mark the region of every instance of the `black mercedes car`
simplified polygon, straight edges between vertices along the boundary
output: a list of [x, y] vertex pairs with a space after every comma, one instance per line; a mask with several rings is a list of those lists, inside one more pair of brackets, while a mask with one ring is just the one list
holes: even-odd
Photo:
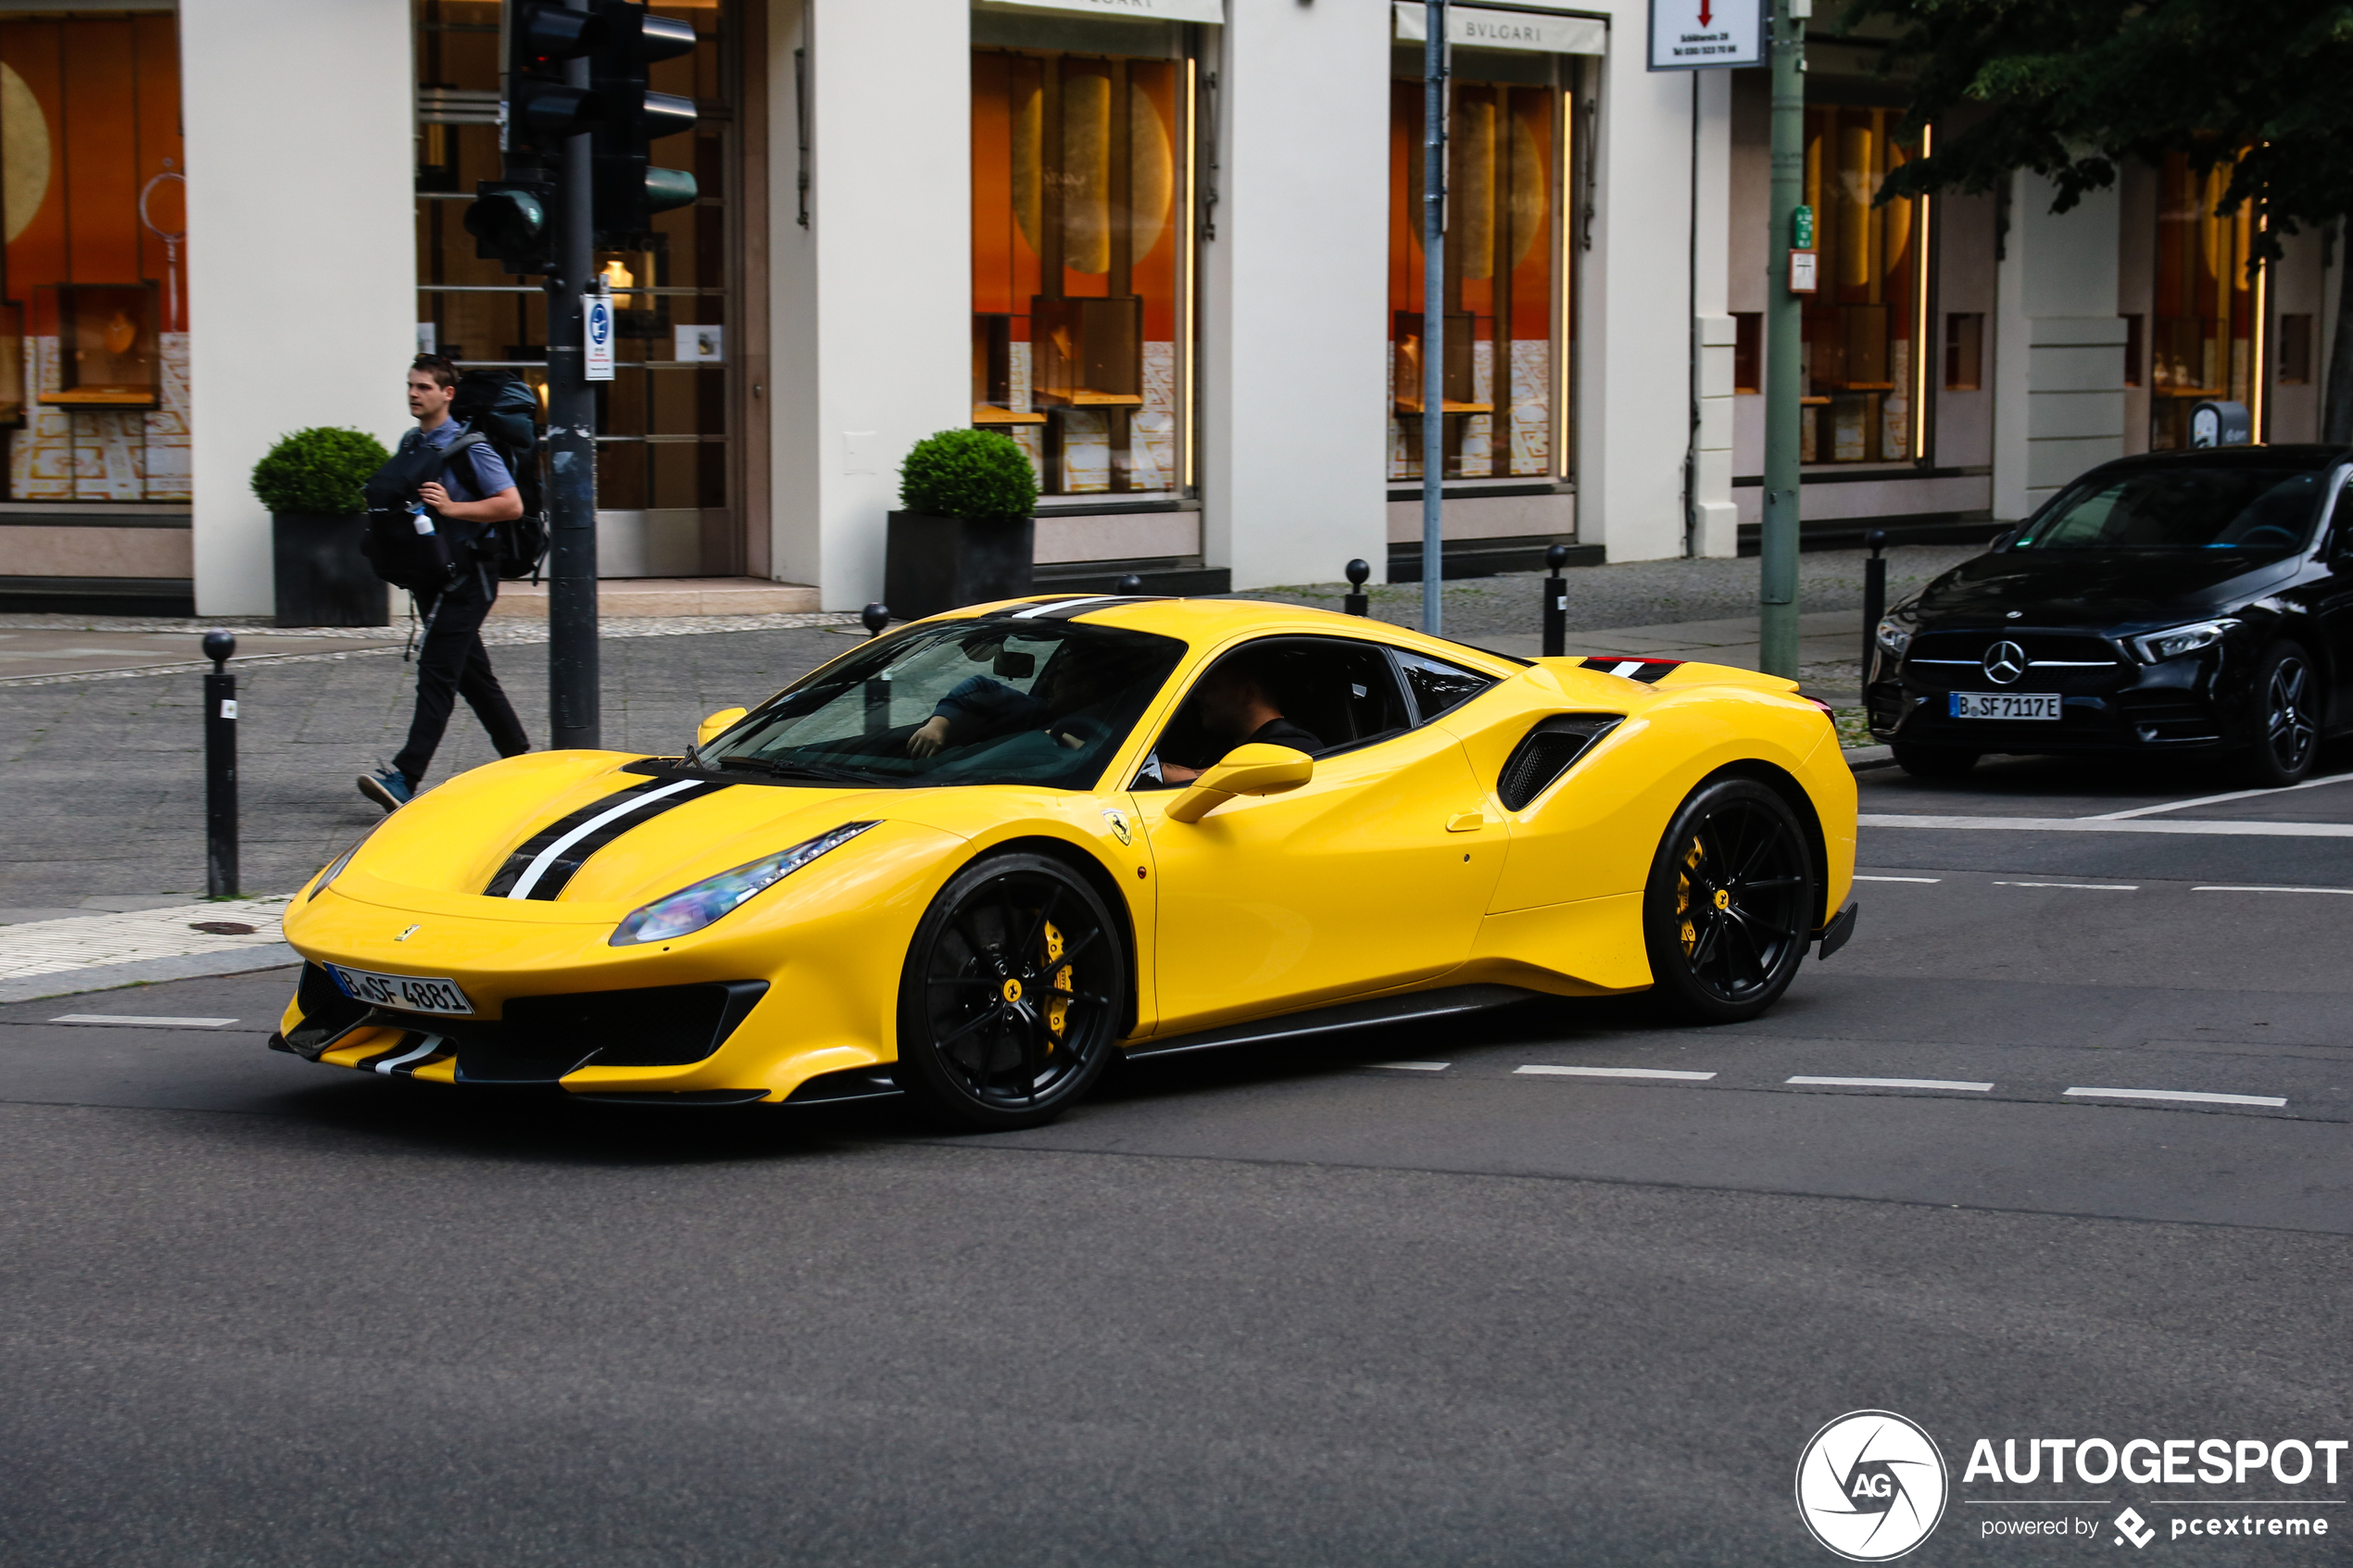
[[2353, 506], [2343, 497], [2353, 478], [2353, 448], [2318, 445], [2213, 448], [2128, 458], [2088, 471], [1978, 558], [1941, 576], [1879, 622], [1866, 696], [1873, 735], [1892, 745], [1895, 761], [1914, 775], [1957, 776], [1985, 753], [2228, 754], [2255, 784], [2288, 785], [2310, 772], [2322, 738], [2353, 727]]

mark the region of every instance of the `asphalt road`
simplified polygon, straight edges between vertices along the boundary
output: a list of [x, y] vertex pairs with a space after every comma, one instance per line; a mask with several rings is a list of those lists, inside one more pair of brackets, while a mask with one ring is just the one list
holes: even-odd
[[[1953, 1475], [1950, 1507], [1912, 1562], [2138, 1560], [2107, 1522], [2129, 1503], [2158, 1530], [2146, 1551], [2208, 1563], [2344, 1562], [2353, 1461], [2296, 1486], [1964, 1483], [1975, 1440], [2353, 1438], [2347, 1286], [2352, 1271], [2353, 784], [2149, 811], [2231, 789], [2227, 780], [2003, 760], [1956, 784], [1867, 773], [1862, 933], [1753, 1025], [1664, 1031], [1626, 1003], [1564, 1004], [1131, 1068], [1061, 1124], [1021, 1135], [939, 1138], [885, 1106], [824, 1112], [628, 1112], [359, 1078], [263, 1050], [285, 974], [195, 981], [0, 1008], [0, 1557], [29, 1564], [1813, 1564], [1837, 1561], [1805, 1535], [1791, 1491], [1801, 1447], [1828, 1420], [1858, 1408], [1898, 1411], [1935, 1436]], [[2174, 1538], [2176, 1520], [2329, 1519], [2327, 1537]], [[2096, 1523], [2069, 1539], [1988, 1535], [1999, 1520]], [[66, 1013], [196, 1019], [186, 1026], [49, 1022]]]

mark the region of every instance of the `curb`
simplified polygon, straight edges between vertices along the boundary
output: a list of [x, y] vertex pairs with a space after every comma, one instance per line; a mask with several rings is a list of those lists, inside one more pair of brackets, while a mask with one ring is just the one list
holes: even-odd
[[276, 943], [229, 951], [157, 959], [70, 970], [0, 982], [0, 1003], [24, 1001], [173, 980], [247, 973], [300, 964], [301, 959], [289, 945]]
[[1860, 772], [1894, 765], [1892, 747], [1883, 745], [1847, 748], [1844, 752], [1845, 759], [1852, 771]]

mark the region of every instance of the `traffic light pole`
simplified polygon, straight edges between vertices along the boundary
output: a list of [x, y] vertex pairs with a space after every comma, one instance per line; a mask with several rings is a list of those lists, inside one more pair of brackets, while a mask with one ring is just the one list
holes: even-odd
[[1796, 680], [1799, 659], [1797, 578], [1800, 512], [1803, 299], [1791, 287], [1789, 253], [1795, 242], [1795, 217], [1804, 197], [1804, 19], [1811, 11], [1810, 0], [1773, 0], [1771, 10], [1771, 136], [1767, 295], [1766, 445], [1760, 555], [1760, 666], [1764, 672]]
[[[549, 472], [546, 491], [550, 535], [548, 665], [552, 749], [598, 748], [600, 745], [598, 574], [595, 515], [595, 399], [585, 375], [583, 305], [593, 270], [592, 138], [585, 132], [564, 139], [554, 213], [556, 273], [547, 278]], [[590, 62], [585, 57], [566, 62], [566, 82], [584, 90], [590, 86]]]

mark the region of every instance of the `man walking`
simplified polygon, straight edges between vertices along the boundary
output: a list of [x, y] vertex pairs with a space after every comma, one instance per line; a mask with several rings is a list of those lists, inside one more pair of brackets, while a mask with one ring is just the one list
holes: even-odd
[[[458, 697], [463, 696], [503, 758], [528, 751], [529, 738], [492, 671], [479, 631], [497, 595], [487, 536], [494, 524], [520, 516], [523, 508], [519, 488], [501, 458], [487, 443], [476, 443], [417, 493], [449, 543], [456, 580], [447, 588], [415, 593], [425, 631], [419, 655], [417, 703], [407, 742], [389, 766], [359, 780], [359, 792], [389, 812], [407, 803], [419, 790]], [[419, 428], [402, 438], [400, 455], [447, 447], [459, 432], [449, 413], [458, 377], [448, 358], [430, 354], [416, 357], [407, 378], [409, 408]]]

